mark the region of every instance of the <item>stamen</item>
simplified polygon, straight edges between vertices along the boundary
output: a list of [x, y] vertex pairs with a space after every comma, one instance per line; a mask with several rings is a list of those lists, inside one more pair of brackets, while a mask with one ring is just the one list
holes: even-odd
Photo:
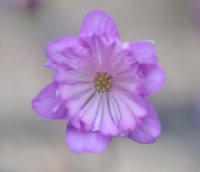
[[101, 72], [103, 73], [97, 72], [97, 77], [95, 77], [93, 81], [94, 81], [94, 87], [98, 93], [101, 93], [110, 91], [111, 88], [112, 76], [107, 74], [107, 72]]

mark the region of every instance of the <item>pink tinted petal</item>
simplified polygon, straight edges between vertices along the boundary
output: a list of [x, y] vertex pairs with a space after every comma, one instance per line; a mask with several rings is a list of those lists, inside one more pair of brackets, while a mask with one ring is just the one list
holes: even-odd
[[142, 96], [147, 96], [157, 92], [160, 91], [160, 90], [164, 84], [166, 79], [166, 76], [164, 71], [161, 67], [153, 65], [140, 65], [139, 69], [140, 71], [140, 78], [143, 86], [142, 86], [140, 91]]
[[110, 115], [111, 113], [112, 119], [113, 121], [116, 126], [119, 126], [120, 121], [121, 117], [121, 114], [118, 103], [116, 102], [111, 94], [109, 94], [108, 99], [109, 109]]
[[138, 79], [137, 79], [135, 74], [133, 70], [127, 70], [127, 71], [120, 74], [115, 78], [114, 78], [112, 82], [113, 86], [119, 89], [121, 89], [130, 93], [131, 94], [135, 94], [136, 90], [137, 92], [138, 83]]
[[103, 99], [103, 95], [100, 95], [101, 97], [97, 107], [95, 115], [95, 119], [93, 123], [93, 126], [92, 131], [100, 131], [101, 124], [102, 120], [103, 112], [104, 112], [102, 100], [103, 100], [102, 97]]
[[147, 103], [146, 102], [146, 107], [148, 111], [148, 115], [146, 117], [138, 119], [137, 123], [137, 127], [131, 132], [130, 133], [128, 137], [131, 139], [140, 143], [142, 143], [146, 144], [154, 142], [159, 136], [161, 131], [161, 127], [160, 122], [156, 113], [152, 106]]
[[110, 70], [113, 75], [118, 75], [123, 73], [129, 70], [130, 69], [132, 69], [132, 65], [130, 65], [130, 58], [133, 62], [133, 56], [131, 51], [126, 48], [125, 48], [121, 45], [116, 45], [112, 56], [112, 60]]
[[50, 66], [55, 63], [56, 64], [60, 64], [66, 61], [66, 57], [62, 54], [62, 50], [63, 52], [66, 48], [71, 47], [76, 47], [78, 44], [78, 39], [75, 37], [67, 36], [69, 37], [64, 37], [58, 38], [58, 39], [48, 43], [46, 47], [46, 53], [49, 59], [49, 64], [46, 65], [50, 65]]
[[110, 95], [112, 99], [112, 101], [116, 104], [116, 108], [117, 106], [119, 113], [120, 111], [120, 117], [119, 126], [121, 130], [126, 132], [127, 131], [133, 130], [134, 129], [136, 125], [136, 121], [134, 113], [132, 110], [132, 109], [124, 100], [124, 95], [122, 95], [119, 91], [115, 89], [115, 90], [113, 89], [112, 93]]
[[147, 112], [144, 106], [143, 105], [142, 98], [141, 100], [138, 98], [132, 95], [128, 95], [129, 93], [122, 92], [118, 92], [118, 96], [121, 97], [122, 101], [129, 107], [135, 118], [142, 117], [146, 116], [147, 114]]
[[90, 12], [85, 16], [83, 23], [82, 24], [82, 25], [80, 33], [84, 35], [89, 35], [93, 34], [100, 35], [104, 34], [109, 38], [115, 39], [118, 40], [119, 38], [119, 33], [117, 28], [113, 20], [109, 15], [102, 11], [98, 10], [94, 10]]
[[59, 84], [59, 88], [58, 86], [59, 91], [59, 95], [60, 95], [62, 99], [67, 100], [80, 98], [81, 97], [89, 91], [91, 90], [91, 89], [90, 85], [86, 84], [76, 84], [72, 85], [66, 84]]
[[85, 38], [82, 37], [82, 41], [85, 42], [82, 44], [86, 44], [89, 50], [90, 50], [90, 54], [85, 58], [87, 62], [88, 63], [85, 63], [88, 68], [90, 68], [90, 72], [92, 73], [96, 73], [97, 69], [99, 72], [102, 67], [102, 59], [104, 56], [104, 51], [105, 45], [103, 45], [102, 40], [100, 36], [92, 35], [94, 36], [89, 36]]
[[[113, 62], [113, 60], [112, 59], [115, 51], [116, 43], [115, 41], [106, 39], [105, 36], [93, 35], [92, 36], [88, 36], [88, 37], [84, 39], [85, 43], [90, 51], [90, 55], [88, 55], [87, 61], [90, 67], [90, 72], [95, 73], [98, 71], [98, 72], [102, 72], [106, 71], [108, 72], [112, 71], [111, 66]], [[83, 40], [83, 37], [82, 38]]]
[[79, 95], [75, 97], [70, 99], [67, 101], [65, 106], [67, 107], [68, 111], [68, 115], [71, 117], [77, 116], [84, 107], [91, 101], [93, 101], [94, 95], [95, 97], [95, 92], [91, 90], [87, 90], [89, 91], [85, 91], [84, 93]]
[[103, 96], [102, 103], [102, 108], [103, 108], [102, 110], [103, 114], [101, 123], [101, 127], [100, 132], [104, 135], [108, 135], [115, 136], [119, 133], [118, 128], [118, 126], [116, 125], [114, 120], [113, 117], [115, 114], [112, 114], [110, 109], [111, 107], [109, 103], [109, 95], [104, 94]]
[[[90, 101], [87, 102], [86, 99], [87, 104], [82, 107], [82, 105], [81, 98], [75, 101], [70, 101], [67, 105], [69, 111], [68, 112], [69, 116], [71, 116], [71, 114], [77, 114], [70, 121], [73, 125], [74, 126], [79, 129], [83, 129], [86, 131], [91, 131], [95, 132], [95, 131], [99, 132], [104, 135], [115, 136], [119, 133], [117, 125], [113, 118], [114, 115], [114, 118], [116, 114], [114, 114], [112, 110], [111, 112], [111, 107], [109, 99], [106, 93], [102, 93], [104, 94], [96, 94], [92, 97]], [[70, 107], [76, 107], [75, 110], [71, 110]], [[119, 118], [118, 121], [119, 123]]]
[[131, 58], [137, 58], [138, 63], [143, 64], [156, 64], [157, 62], [157, 58], [155, 44], [154, 46], [153, 42], [149, 41], [137, 41], [139, 42], [135, 42], [131, 43], [129, 49], [133, 52], [133, 56], [135, 56]]
[[32, 101], [32, 106], [35, 112], [41, 117], [45, 119], [66, 119], [67, 117], [66, 110], [61, 99], [57, 97], [57, 84], [54, 82], [45, 87]]
[[82, 84], [80, 83], [91, 83], [92, 79], [93, 81], [94, 75], [91, 74], [86, 72], [72, 71], [68, 71], [65, 67], [59, 66], [60, 67], [56, 70], [55, 77], [54, 77], [57, 82], [62, 83], [73, 84], [78, 83]]
[[[73, 126], [76, 126], [76, 128], [83, 129], [89, 131], [97, 131], [99, 130], [94, 128], [94, 123], [95, 121], [98, 117], [100, 109], [98, 108], [101, 108], [101, 102], [102, 98], [101, 94], [95, 94], [92, 99], [91, 101], [90, 101], [81, 109], [80, 110], [76, 117], [75, 117], [69, 122], [73, 124]], [[102, 115], [101, 113], [100, 115]]]
[[99, 153], [101, 152], [107, 147], [111, 140], [111, 137], [104, 136], [100, 134], [97, 132], [86, 132], [75, 128], [71, 125], [69, 123], [67, 127], [66, 138], [66, 142], [70, 149], [73, 151], [78, 153], [85, 152]]

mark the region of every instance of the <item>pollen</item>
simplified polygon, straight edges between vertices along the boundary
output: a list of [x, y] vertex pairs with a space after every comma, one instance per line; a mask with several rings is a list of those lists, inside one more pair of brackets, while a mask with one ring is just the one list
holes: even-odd
[[111, 88], [112, 78], [112, 77], [110, 74], [109, 76], [107, 72], [101, 72], [103, 73], [97, 72], [97, 77], [94, 78], [94, 87], [98, 93], [100, 93], [109, 92]]

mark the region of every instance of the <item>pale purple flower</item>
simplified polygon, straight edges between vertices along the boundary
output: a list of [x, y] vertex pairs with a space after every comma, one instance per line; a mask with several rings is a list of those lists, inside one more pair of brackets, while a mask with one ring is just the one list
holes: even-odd
[[61, 119], [67, 121], [66, 142], [70, 149], [76, 152], [100, 152], [105, 149], [113, 137], [121, 136], [129, 138], [140, 143], [149, 143], [153, 142], [159, 137], [161, 128], [160, 122], [154, 109], [148, 102], [146, 97], [160, 90], [165, 80], [165, 75], [158, 63], [156, 53], [156, 49], [152, 41], [139, 41], [127, 43], [120, 42], [119, 33], [114, 22], [110, 16], [103, 12], [98, 10], [93, 10], [86, 15], [82, 24], [79, 36], [70, 36], [62, 37], [49, 43], [46, 48], [48, 59], [46, 66], [54, 70], [54, 81], [41, 91], [33, 100], [33, 108], [42, 118], [49, 119]]

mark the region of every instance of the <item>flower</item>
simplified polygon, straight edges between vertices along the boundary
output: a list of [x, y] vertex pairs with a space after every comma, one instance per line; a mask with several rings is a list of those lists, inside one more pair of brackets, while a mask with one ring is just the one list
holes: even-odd
[[34, 110], [41, 117], [45, 119], [59, 119], [67, 121], [66, 142], [70, 149], [76, 152], [100, 152], [105, 149], [112, 139], [117, 136], [126, 137], [140, 143], [152, 143], [159, 137], [161, 129], [160, 122], [154, 109], [148, 102], [146, 97], [160, 90], [165, 80], [165, 75], [157, 60], [156, 49], [152, 41], [139, 41], [127, 43], [120, 42], [119, 33], [114, 22], [110, 16], [99, 10], [93, 10], [86, 15], [82, 24], [79, 36], [72, 36], [62, 37], [49, 43], [46, 48], [46, 53], [48, 57], [48, 62], [46, 66], [54, 71], [54, 81], [42, 90], [33, 100], [32, 105]]

